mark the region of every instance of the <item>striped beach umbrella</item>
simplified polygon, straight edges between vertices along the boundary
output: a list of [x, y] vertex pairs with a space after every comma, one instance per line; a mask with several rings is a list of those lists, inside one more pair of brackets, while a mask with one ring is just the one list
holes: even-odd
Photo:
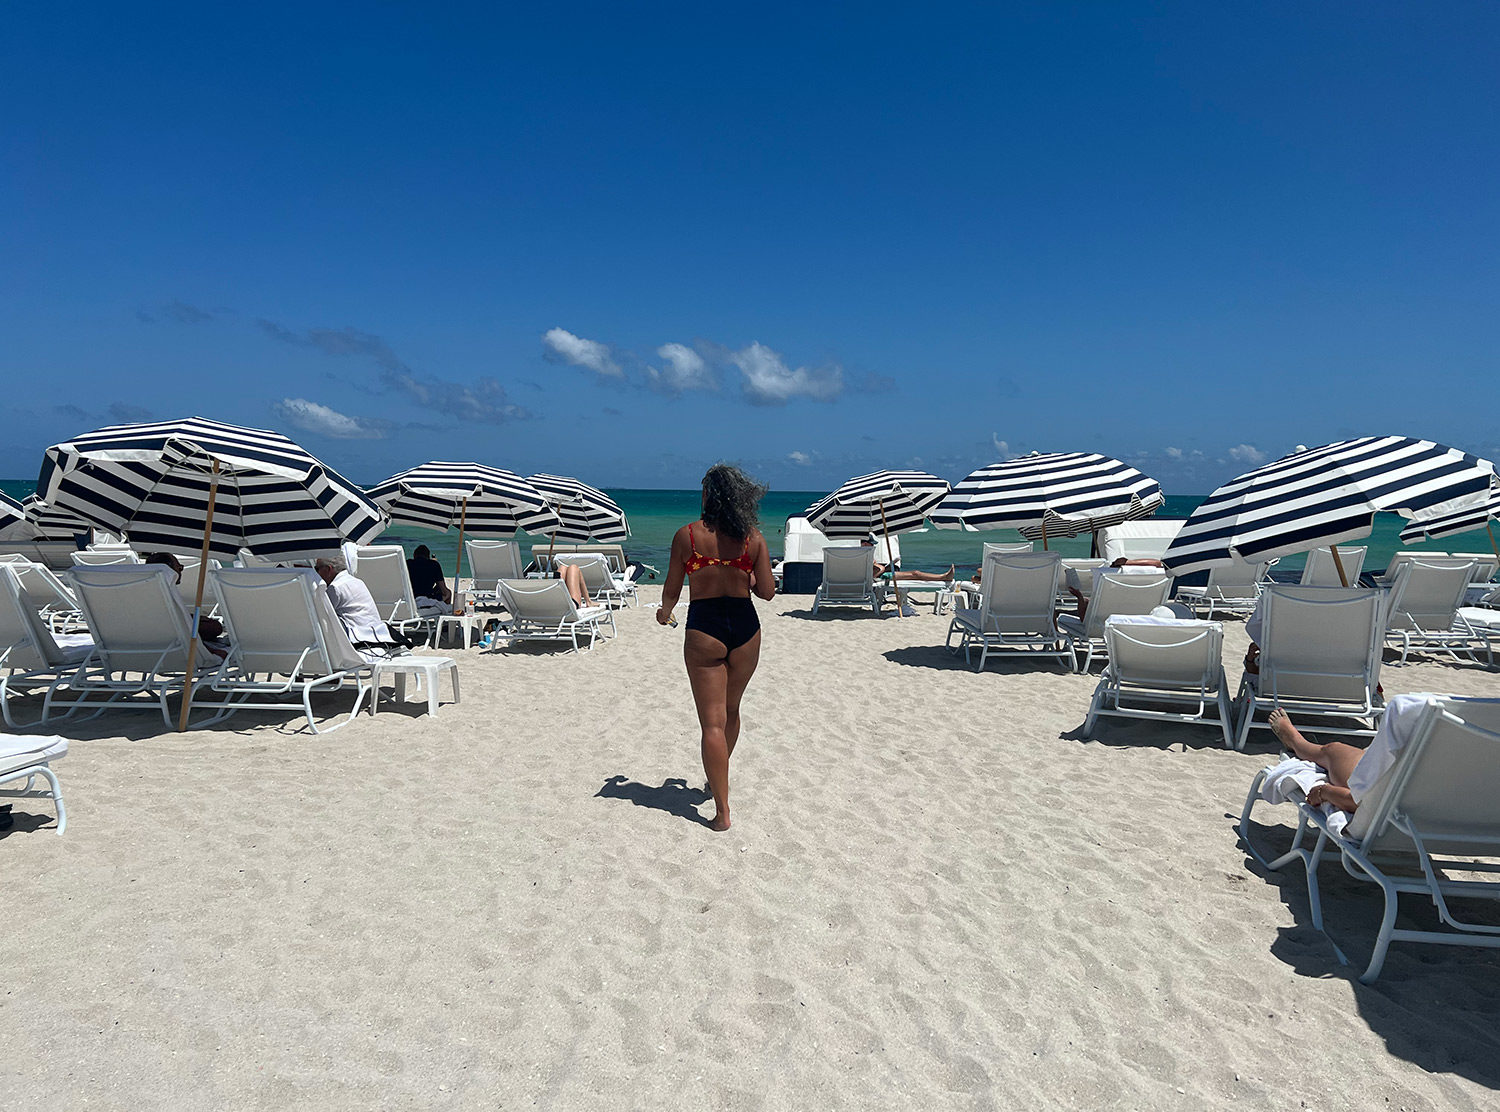
[[931, 510], [947, 496], [950, 488], [947, 482], [931, 474], [912, 470], [887, 470], [851, 479], [807, 509], [804, 515], [812, 526], [831, 538], [864, 538], [873, 534], [897, 534], [919, 529]]
[[[208, 557], [232, 558], [242, 549], [270, 559], [304, 557], [337, 549], [345, 539], [363, 544], [384, 529], [384, 513], [361, 490], [290, 440], [275, 432], [239, 427], [195, 417], [184, 420], [120, 425], [101, 429], [46, 449], [36, 496], [54, 511], [76, 515], [91, 525], [128, 536], [135, 547], [201, 553], [193, 628], [197, 627]], [[179, 729], [186, 728], [196, 639], [191, 645]]]
[[623, 510], [606, 493], [575, 478], [539, 473], [527, 477], [527, 481], [543, 494], [559, 520], [559, 525], [548, 533], [554, 542], [579, 543], [594, 540], [603, 543], [618, 543], [629, 537], [629, 527]]
[[457, 526], [459, 535], [453, 591], [456, 599], [463, 555], [464, 533], [485, 537], [513, 537], [522, 531], [539, 534], [557, 527], [558, 517], [543, 494], [527, 481], [509, 470], [471, 462], [431, 461], [394, 475], [370, 489], [369, 494], [389, 513], [392, 523], [444, 531]]
[[37, 529], [27, 518], [23, 505], [0, 491], [0, 540], [16, 541], [33, 539], [37, 534]]
[[1470, 454], [1426, 440], [1387, 436], [1352, 439], [1294, 453], [1240, 476], [1216, 490], [1194, 511], [1163, 557], [1165, 564], [1177, 574], [1211, 568], [1237, 560], [1254, 563], [1368, 537], [1376, 512], [1393, 512], [1419, 523], [1451, 517], [1482, 507], [1500, 487], [1494, 466]]
[[54, 508], [33, 493], [21, 501], [27, 519], [43, 538], [71, 538], [78, 534], [89, 533], [92, 527], [88, 522], [74, 514]]
[[974, 531], [1010, 528], [1046, 544], [1048, 537], [1072, 537], [1152, 514], [1165, 502], [1159, 483], [1133, 467], [1103, 454], [1081, 453], [1036, 453], [986, 466], [968, 475], [929, 516], [936, 527]]

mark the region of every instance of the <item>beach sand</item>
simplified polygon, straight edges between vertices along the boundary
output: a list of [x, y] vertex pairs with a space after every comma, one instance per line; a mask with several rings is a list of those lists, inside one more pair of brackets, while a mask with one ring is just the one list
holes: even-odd
[[[1080, 1108], [1495, 1108], [1500, 1074], [1500, 957], [1484, 951], [1396, 944], [1377, 985], [1356, 983], [1378, 924], [1379, 893], [1324, 870], [1327, 923], [1355, 965], [1344, 968], [1309, 918], [1302, 873], [1250, 869], [1231, 829], [1252, 775], [1274, 755], [1266, 732], [1234, 754], [1211, 728], [1106, 721], [1093, 742], [1077, 738], [1095, 678], [1066, 675], [1054, 664], [1001, 664], [977, 675], [941, 648], [947, 618], [810, 617], [808, 597], [764, 605], [764, 652], [733, 767], [732, 831], [711, 834], [678, 630], [656, 627], [650, 606], [621, 613], [618, 639], [588, 654], [461, 651], [463, 702], [429, 719], [414, 704], [320, 737], [296, 732], [293, 716], [241, 716], [224, 729], [165, 735], [153, 713], [118, 714], [68, 732], [79, 739], [58, 766], [70, 813], [66, 836], [29, 828], [51, 805], [23, 800], [17, 830], [0, 840], [6, 928], [0, 938], [0, 1092], [7, 1107], [118, 1108]], [[1500, 695], [1494, 672], [1430, 662], [1384, 670], [1385, 689]], [[1246, 641], [1241, 622], [1228, 622], [1225, 655], [1233, 684]], [[1288, 839], [1293, 811], [1258, 809], [1273, 844]]]

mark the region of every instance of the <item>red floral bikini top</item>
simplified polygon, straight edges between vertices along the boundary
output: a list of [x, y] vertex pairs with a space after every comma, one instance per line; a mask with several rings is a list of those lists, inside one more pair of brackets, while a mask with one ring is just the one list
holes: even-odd
[[693, 538], [691, 524], [688, 528], [691, 551], [691, 556], [685, 561], [684, 568], [687, 575], [708, 567], [719, 566], [735, 568], [750, 574], [755, 564], [750, 555], [748, 537], [745, 543], [745, 551], [739, 556], [730, 560], [706, 556], [698, 552]]

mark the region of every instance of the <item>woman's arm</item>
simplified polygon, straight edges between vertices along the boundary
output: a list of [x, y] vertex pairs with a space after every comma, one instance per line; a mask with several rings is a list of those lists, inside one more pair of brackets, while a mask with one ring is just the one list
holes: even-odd
[[753, 579], [753, 589], [755, 594], [763, 600], [770, 601], [775, 595], [774, 575], [772, 571], [768, 545], [763, 534], [756, 532], [758, 543]]
[[686, 526], [679, 529], [674, 536], [671, 548], [669, 567], [663, 587], [662, 602], [657, 614], [658, 624], [666, 625], [681, 595], [685, 577], [685, 567], [688, 545]]

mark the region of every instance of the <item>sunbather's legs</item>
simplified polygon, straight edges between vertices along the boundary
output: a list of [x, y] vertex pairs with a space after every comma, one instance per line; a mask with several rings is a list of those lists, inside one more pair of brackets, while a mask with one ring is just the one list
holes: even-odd
[[1348, 787], [1349, 777], [1365, 751], [1358, 747], [1339, 742], [1320, 744], [1309, 742], [1293, 724], [1285, 711], [1278, 707], [1272, 710], [1269, 717], [1269, 725], [1282, 744], [1300, 759], [1309, 761], [1323, 768], [1327, 774], [1329, 783], [1337, 787]]
[[740, 704], [744, 692], [757, 667], [761, 640], [758, 631], [749, 641], [730, 652], [727, 659], [726, 710], [725, 734], [728, 755], [732, 756], [740, 731]]
[[895, 573], [895, 579], [899, 581], [914, 581], [949, 582], [954, 579], [957, 565], [951, 565], [947, 573], [929, 573], [917, 571], [900, 571]]
[[590, 605], [590, 598], [585, 586], [582, 571], [575, 565], [562, 565], [559, 570], [559, 578], [566, 586], [575, 603], [580, 606]]

